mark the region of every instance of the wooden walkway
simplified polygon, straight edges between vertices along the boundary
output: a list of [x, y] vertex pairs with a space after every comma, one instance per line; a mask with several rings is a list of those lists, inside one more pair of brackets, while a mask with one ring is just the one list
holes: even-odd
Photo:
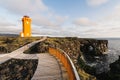
[[[24, 54], [22, 53], [14, 57], [17, 59], [38, 59], [38, 65], [36, 70], [31, 80], [69, 80], [68, 77], [67, 71], [66, 70], [59, 60], [57, 59], [53, 56], [48, 53], [44, 53], [34, 54]], [[5, 61], [10, 59], [10, 57], [6, 56], [4, 56], [0, 58], [0, 60], [1, 60]]]
[[67, 71], [66, 70], [62, 64], [61, 65], [60, 61], [53, 56], [48, 53], [31, 54], [24, 54], [23, 52], [32, 46], [41, 41], [45, 40], [46, 39], [44, 38], [38, 41], [33, 42], [18, 49], [10, 53], [6, 54], [0, 54], [0, 64], [1, 64], [12, 58], [21, 59], [38, 59], [38, 65], [36, 70], [32, 78], [32, 80], [69, 80], [68, 77]]
[[49, 54], [48, 53], [44, 53], [42, 54], [37, 54], [38, 58], [39, 58], [38, 65], [37, 69], [32, 79], [33, 80], [63, 80], [62, 77], [61, 70], [59, 64], [55, 58]]
[[[35, 41], [20, 48], [10, 53], [4, 54], [0, 54], [0, 64], [1, 64], [7, 61], [8, 60], [12, 59], [11, 58], [24, 59], [31, 59], [31, 56], [33, 60], [35, 58], [36, 59], [35, 55], [32, 55], [32, 56], [28, 54], [23, 54], [23, 52], [36, 44], [36, 43], [44, 41], [47, 37], [43, 37], [43, 38], [37, 41]], [[27, 58], [27, 56], [28, 56], [28, 57]], [[32, 57], [33, 56], [35, 57]]]

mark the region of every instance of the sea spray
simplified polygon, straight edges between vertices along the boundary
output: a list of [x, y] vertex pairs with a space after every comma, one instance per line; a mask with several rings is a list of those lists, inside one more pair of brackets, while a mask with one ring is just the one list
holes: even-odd
[[89, 62], [91, 61], [88, 62], [87, 60], [87, 64], [90, 66], [95, 68], [96, 70], [96, 74], [99, 74], [104, 72], [108, 72], [110, 69], [110, 64], [116, 61], [117, 60], [118, 60], [120, 53], [120, 40], [107, 40], [109, 41], [109, 45], [108, 46], [109, 50], [107, 51], [105, 55], [101, 56], [94, 56], [95, 59], [94, 62]]

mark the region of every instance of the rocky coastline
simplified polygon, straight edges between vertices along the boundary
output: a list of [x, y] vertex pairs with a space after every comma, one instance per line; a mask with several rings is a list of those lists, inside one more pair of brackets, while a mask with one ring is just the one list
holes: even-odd
[[104, 72], [100, 74], [99, 74], [95, 76], [99, 79], [97, 80], [120, 80], [120, 57], [119, 55], [119, 59], [114, 62], [110, 64], [110, 70], [108, 72]]
[[81, 78], [81, 80], [96, 80], [96, 75], [95, 77], [96, 71], [96, 69], [95, 68], [88, 65], [87, 64], [86, 62], [91, 61], [89, 62], [93, 62], [99, 58], [97, 58], [95, 57], [106, 55], [104, 54], [107, 50], [108, 52], [108, 41], [106, 40], [102, 40], [88, 39], [84, 39], [73, 37], [75, 38], [71, 37], [73, 38], [69, 37], [66, 37], [68, 38], [47, 38], [47, 40], [43, 42], [41, 42], [32, 47], [28, 50], [24, 52], [27, 53], [44, 53], [48, 52], [48, 48], [50, 47], [59, 48], [63, 50], [69, 55], [77, 69], [79, 74]]
[[[52, 38], [50, 37], [46, 40], [37, 44], [24, 52], [24, 53], [29, 54], [43, 53], [47, 53], [49, 47], [59, 48], [63, 50], [69, 55], [72, 60], [74, 64], [77, 69], [78, 72], [81, 79], [82, 80], [120, 80], [120, 56], [119, 58], [116, 62], [109, 64], [105, 64], [103, 63], [107, 63], [106, 57], [108, 53], [108, 41], [106, 40], [87, 39], [85, 39], [73, 37], [60, 38], [54, 37]], [[2, 75], [2, 77], [0, 77], [0, 80], [7, 80], [8, 78], [12, 80], [15, 79], [17, 80], [18, 78], [24, 80], [30, 80], [33, 75], [35, 71], [37, 66], [38, 60], [26, 60], [12, 59], [0, 65], [0, 75]], [[107, 65], [107, 67], [103, 67], [106, 66]], [[2, 67], [5, 66], [7, 67]]]

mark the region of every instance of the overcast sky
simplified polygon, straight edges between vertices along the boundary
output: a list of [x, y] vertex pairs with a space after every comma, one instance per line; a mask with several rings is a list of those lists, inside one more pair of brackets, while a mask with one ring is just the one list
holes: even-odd
[[87, 37], [91, 38], [98, 37], [98, 38], [103, 37], [120, 37], [120, 0], [1, 0], [0, 3], [0, 33], [10, 33], [19, 34], [22, 30], [22, 25], [21, 18], [25, 15], [27, 15], [31, 17], [32, 19], [32, 33], [34, 34], [43, 35], [62, 36], [68, 36], [83, 37]]

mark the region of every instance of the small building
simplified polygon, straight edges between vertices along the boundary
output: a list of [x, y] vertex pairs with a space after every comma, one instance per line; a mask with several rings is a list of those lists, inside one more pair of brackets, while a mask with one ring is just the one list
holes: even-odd
[[24, 16], [22, 19], [22, 23], [23, 29], [21, 33], [20, 34], [21, 37], [31, 37], [31, 18], [28, 16]]

